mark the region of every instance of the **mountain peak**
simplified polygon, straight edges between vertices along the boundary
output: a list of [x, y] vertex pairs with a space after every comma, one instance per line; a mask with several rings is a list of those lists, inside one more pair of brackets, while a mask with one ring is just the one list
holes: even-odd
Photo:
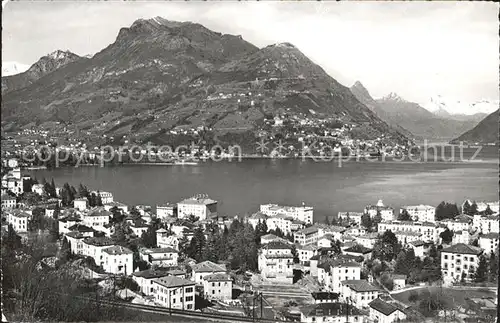
[[55, 60], [59, 60], [64, 59], [70, 57], [79, 56], [73, 53], [68, 50], [64, 51], [60, 50], [56, 50], [45, 56]]
[[391, 101], [403, 102], [406, 101], [402, 98], [396, 93], [394, 92], [389, 93], [389, 94], [382, 98], [382, 100]]

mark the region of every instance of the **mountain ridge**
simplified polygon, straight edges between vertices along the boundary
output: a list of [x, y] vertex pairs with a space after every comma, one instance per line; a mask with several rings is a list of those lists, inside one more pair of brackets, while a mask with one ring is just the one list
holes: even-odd
[[456, 144], [462, 142], [469, 144], [490, 144], [494, 143], [498, 145], [499, 143], [499, 124], [498, 120], [499, 114], [499, 109], [487, 116], [482, 120], [472, 129], [462, 134], [456, 138], [449, 143]]

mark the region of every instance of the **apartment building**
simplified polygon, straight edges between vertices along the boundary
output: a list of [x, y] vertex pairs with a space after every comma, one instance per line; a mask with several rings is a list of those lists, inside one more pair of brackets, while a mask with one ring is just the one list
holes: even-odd
[[153, 281], [153, 287], [155, 299], [155, 302], [162, 307], [179, 309], [184, 310], [195, 310], [195, 282], [174, 276], [168, 276], [166, 277], [155, 278]]
[[421, 205], [405, 206], [400, 209], [400, 213], [406, 211], [409, 215], [413, 221], [426, 222], [435, 222], [435, 207], [429, 205], [425, 205], [419, 204]]
[[303, 206], [282, 206], [275, 204], [264, 204], [260, 206], [260, 212], [261, 212], [269, 216], [274, 216], [278, 214], [283, 214], [284, 216], [291, 217], [295, 220], [301, 221], [307, 224], [313, 224], [313, 214], [314, 208], [309, 206], [301, 205]]
[[212, 274], [225, 274], [226, 270], [225, 266], [214, 263], [210, 261], [205, 261], [191, 266], [192, 270], [192, 280], [198, 285], [203, 285], [204, 277], [205, 277]]
[[383, 221], [390, 221], [394, 220], [394, 210], [392, 207], [384, 205], [382, 200], [379, 200], [376, 205], [369, 205], [365, 207], [364, 212], [364, 213], [369, 215], [372, 218], [376, 216], [379, 213]]
[[214, 200], [205, 195], [198, 195], [181, 201], [177, 205], [178, 219], [187, 218], [192, 215], [199, 218], [199, 220], [204, 220], [213, 216], [217, 216], [217, 201]]
[[358, 307], [364, 308], [368, 307], [368, 304], [379, 297], [382, 293], [382, 290], [379, 288], [374, 286], [365, 280], [344, 280], [341, 283], [342, 292], [341, 290], [342, 299], [347, 300], [351, 300], [352, 304]]
[[492, 232], [490, 233], [479, 236], [479, 247], [483, 249], [485, 254], [490, 254], [498, 251], [499, 239], [499, 233]]
[[15, 232], [19, 234], [22, 233], [27, 233], [28, 231], [28, 220], [30, 219], [30, 215], [27, 213], [23, 211], [17, 210], [11, 210], [11, 211], [7, 213], [7, 221], [13, 228]]
[[1, 197], [1, 209], [4, 210], [8, 209], [12, 209], [16, 207], [16, 198], [8, 195], [9, 194], [2, 194]]
[[476, 269], [479, 263], [479, 256], [483, 253], [483, 249], [465, 244], [456, 244], [442, 250], [441, 253], [441, 267], [444, 283], [450, 283], [461, 280], [463, 274], [465, 280], [471, 280]]
[[318, 282], [323, 286], [326, 291], [340, 293], [342, 292], [341, 281], [346, 280], [359, 280], [361, 276], [361, 264], [353, 261], [341, 259], [327, 259], [322, 262], [318, 264], [317, 268], [318, 276]]
[[217, 273], [219, 274], [212, 274], [208, 275], [203, 278], [204, 295], [206, 299], [211, 300], [217, 300], [224, 301], [232, 299], [232, 281], [231, 277], [227, 274]]
[[104, 261], [103, 268], [107, 273], [124, 275], [127, 276], [133, 273], [133, 253], [130, 249], [120, 246], [110, 246], [102, 250], [102, 254], [104, 257]]
[[105, 204], [108, 204], [114, 202], [113, 194], [109, 192], [99, 191], [92, 191], [91, 194], [95, 194], [96, 196], [100, 196], [103, 206]]
[[414, 232], [421, 233], [422, 235], [421, 239], [425, 241], [431, 241], [437, 244], [440, 239], [439, 234], [445, 230], [445, 226], [430, 222], [424, 222], [402, 221], [384, 221], [380, 223], [379, 222], [377, 231], [381, 234], [388, 230], [394, 232], [398, 231], [409, 232]]
[[147, 262], [153, 265], [164, 267], [173, 267], [178, 265], [178, 250], [168, 247], [166, 248], [145, 248], [140, 251], [140, 256], [142, 260]]
[[258, 268], [263, 278], [272, 281], [293, 284], [293, 262], [292, 247], [288, 244], [277, 241], [273, 241], [263, 246], [259, 251], [258, 260]]

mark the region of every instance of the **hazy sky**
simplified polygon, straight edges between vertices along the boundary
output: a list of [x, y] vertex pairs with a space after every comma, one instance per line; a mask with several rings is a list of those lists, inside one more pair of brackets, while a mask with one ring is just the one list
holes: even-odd
[[353, 2], [229, 2], [152, 2], [148, 1], [66, 2], [8, 2], [3, 14], [2, 61], [15, 61], [30, 65], [42, 56], [57, 49], [69, 50], [80, 55], [96, 53], [114, 41], [121, 27], [128, 27], [137, 19], [158, 16], [173, 20], [198, 22], [215, 31], [242, 35], [244, 39], [260, 47], [279, 42], [290, 42], [344, 85], [349, 86], [359, 79], [376, 98], [394, 91], [409, 101], [424, 103], [437, 94], [456, 100], [471, 101], [482, 99], [497, 100], [499, 71], [498, 5], [490, 2]]

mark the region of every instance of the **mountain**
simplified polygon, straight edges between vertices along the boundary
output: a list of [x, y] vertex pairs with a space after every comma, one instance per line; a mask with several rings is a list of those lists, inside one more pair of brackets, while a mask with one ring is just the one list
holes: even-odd
[[29, 65], [23, 64], [16, 62], [2, 62], [2, 77], [10, 76], [25, 72], [30, 66]]
[[8, 92], [14, 91], [18, 89], [26, 87], [42, 77], [54, 71], [63, 66], [80, 59], [81, 57], [68, 51], [57, 50], [41, 58], [34, 64], [23, 72], [22, 73], [10, 76], [2, 77], [2, 95]]
[[379, 105], [379, 103], [373, 99], [368, 91], [360, 81], [356, 81], [350, 89], [351, 91], [358, 100], [370, 109], [380, 117], [384, 121], [389, 124], [392, 128], [410, 138], [415, 137], [412, 133], [396, 123], [392, 122], [391, 118], [387, 118], [387, 115]]
[[128, 28], [122, 28], [114, 42], [90, 58], [75, 59], [15, 91], [7, 91], [2, 100], [2, 125], [13, 124], [19, 126], [53, 123], [75, 126], [80, 130], [91, 129], [98, 139], [132, 137], [137, 140], [165, 143], [171, 139], [169, 133], [178, 129], [205, 127], [213, 130], [218, 140], [241, 140], [255, 136], [256, 130], [264, 127], [266, 118], [281, 115], [299, 116], [313, 118], [334, 117], [346, 123], [356, 124], [355, 135], [361, 138], [386, 134], [406, 143], [404, 136], [394, 130], [356, 99], [349, 89], [340, 84], [291, 44], [285, 43], [273, 45], [260, 49], [238, 36], [223, 34], [212, 31], [197, 23], [171, 21], [158, 17], [150, 19], [139, 19]]
[[480, 122], [477, 126], [470, 130], [466, 132], [457, 138], [450, 142], [456, 144], [462, 142], [470, 144], [480, 144], [499, 143], [499, 109], [489, 115]]
[[470, 103], [446, 99], [438, 95], [437, 97], [431, 97], [430, 101], [423, 105], [424, 108], [439, 117], [463, 121], [471, 121], [477, 123], [484, 119], [489, 114], [498, 109], [499, 103], [498, 101], [483, 100]]
[[391, 124], [397, 124], [408, 130], [417, 137], [421, 139], [436, 140], [449, 140], [456, 137], [462, 133], [473, 128], [477, 124], [469, 120], [458, 120], [448, 117], [438, 116], [420, 106], [419, 104], [406, 101], [395, 93], [391, 93], [385, 97], [375, 101], [378, 103], [376, 112], [383, 120], [387, 120]]

